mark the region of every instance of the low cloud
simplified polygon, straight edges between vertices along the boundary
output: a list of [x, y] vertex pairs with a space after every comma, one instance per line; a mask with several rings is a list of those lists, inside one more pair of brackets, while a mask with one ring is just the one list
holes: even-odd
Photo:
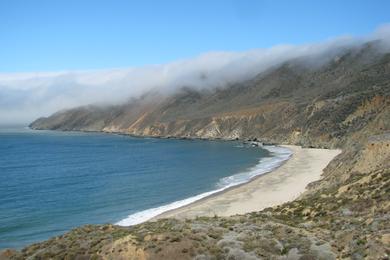
[[157, 90], [163, 93], [170, 94], [184, 86], [197, 89], [223, 87], [232, 83], [248, 79], [269, 68], [290, 59], [307, 56], [315, 57], [316, 64], [310, 65], [319, 65], [334, 55], [341, 49], [352, 46], [358, 46], [365, 42], [377, 39], [383, 39], [383, 49], [387, 51], [390, 45], [390, 25], [384, 25], [369, 36], [363, 37], [356, 37], [346, 36], [333, 39], [320, 43], [301, 45], [280, 45], [265, 49], [258, 49], [241, 52], [210, 52], [191, 59], [181, 60], [166, 64], [132, 68], [85, 71], [74, 71], [0, 74], [0, 124], [26, 124], [39, 117], [49, 115], [59, 110], [90, 104], [114, 104], [125, 102], [131, 98], [136, 98], [148, 91]]

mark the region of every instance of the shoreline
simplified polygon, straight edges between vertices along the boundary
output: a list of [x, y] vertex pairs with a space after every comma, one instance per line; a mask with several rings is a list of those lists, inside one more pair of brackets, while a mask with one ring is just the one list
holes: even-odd
[[259, 177], [268, 174], [282, 165], [291, 158], [293, 152], [289, 149], [290, 148], [272, 145], [273, 146], [261, 146], [261, 148], [274, 155], [270, 157], [262, 157], [257, 164], [245, 171], [234, 174], [221, 179], [219, 180], [239, 178], [239, 179], [221, 187], [198, 194], [194, 196], [179, 200], [153, 208], [151, 208], [133, 213], [129, 215], [125, 218], [114, 224], [124, 226], [131, 226], [150, 221], [152, 221], [157, 217], [161, 215], [190, 205], [197, 202], [205, 200], [213, 196], [215, 196], [224, 192], [246, 184]]
[[261, 140], [253, 140], [250, 138], [237, 138], [239, 137], [234, 138], [214, 137], [189, 136], [184, 136], [166, 135], [168, 136], [160, 135], [143, 135], [135, 134], [123, 131], [118, 131], [96, 130], [77, 130], [55, 129], [33, 128], [30, 126], [23, 126], [24, 128], [35, 131], [43, 131], [66, 132], [92, 133], [101, 134], [116, 135], [123, 136], [127, 136], [135, 138], [146, 138], [165, 139], [169, 140], [170, 139], [175, 140], [192, 141], [196, 140], [201, 141], [221, 141], [226, 142], [237, 141], [245, 143], [246, 142], [252, 142], [261, 143], [264, 145], [282, 146], [275, 142], [267, 142], [269, 141], [264, 142]]
[[280, 147], [286, 148], [292, 151], [292, 156], [274, 169], [266, 173], [254, 177], [247, 182], [230, 187], [178, 208], [166, 211], [148, 220], [153, 221], [165, 218], [172, 218], [185, 219], [206, 216], [210, 217], [215, 216], [229, 216], [248, 213], [262, 210], [269, 207], [273, 207], [296, 199], [306, 191], [306, 186], [310, 183], [320, 179], [324, 168], [328, 165], [331, 160], [339, 154], [342, 150], [329, 149], [303, 148], [299, 146], [289, 145], [280, 145]]
[[[158, 207], [134, 213], [114, 224], [122, 226], [130, 226], [150, 221], [154, 221], [164, 218], [177, 218], [181, 219], [205, 216], [229, 216], [239, 214], [243, 214], [262, 210], [269, 207], [273, 207], [296, 199], [306, 191], [306, 186], [310, 183], [321, 179], [322, 170], [342, 151], [338, 149], [309, 148], [293, 145], [284, 145], [272, 144], [272, 146], [264, 145], [263, 150], [273, 146], [275, 147], [286, 148], [292, 152], [289, 158], [282, 160], [276, 167], [254, 176], [248, 181], [231, 186], [206, 192], [199, 195]], [[226, 141], [234, 141], [251, 142], [251, 139], [234, 139], [212, 138], [187, 137], [165, 136], [138, 136], [123, 132], [94, 131], [72, 130], [69, 132], [99, 133], [104, 134], [129, 136], [135, 138], [149, 138], [181, 140]], [[297, 157], [302, 157], [303, 153], [313, 160], [306, 161], [304, 167], [293, 167], [286, 172], [286, 168], [291, 168], [292, 161], [296, 164]], [[313, 168], [313, 175], [304, 168]], [[67, 132], [70, 130], [53, 130], [56, 131]], [[146, 217], [151, 211], [153, 216]], [[294, 178], [298, 173], [298, 180], [294, 180]], [[292, 190], [288, 186], [296, 186]], [[32, 130], [42, 130], [27, 127]], [[299, 171], [304, 171], [304, 174], [299, 174]], [[278, 192], [271, 191], [276, 188]], [[302, 161], [302, 158], [298, 158], [298, 161]]]

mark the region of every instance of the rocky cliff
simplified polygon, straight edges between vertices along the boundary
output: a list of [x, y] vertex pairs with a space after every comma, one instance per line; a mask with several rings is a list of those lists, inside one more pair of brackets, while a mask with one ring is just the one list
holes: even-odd
[[173, 96], [163, 96], [156, 93], [150, 93], [141, 98], [125, 104], [108, 107], [90, 106], [59, 112], [47, 118], [41, 118], [31, 124], [32, 128], [43, 129], [121, 132], [136, 135], [212, 138], [256, 138], [264, 141], [322, 147], [341, 147], [344, 151], [328, 165], [321, 180], [309, 185], [309, 190], [297, 200], [259, 212], [225, 218], [218, 217], [189, 220], [179, 220], [169, 219], [150, 222], [127, 228], [110, 225], [84, 226], [47, 241], [29, 246], [18, 252], [11, 250], [2, 252], [2, 258], [21, 259], [192, 259], [389, 259], [390, 249], [390, 54], [378, 50], [374, 42], [357, 48], [347, 49], [320, 66], [309, 66], [305, 59], [296, 59], [272, 68], [247, 81], [213, 90], [195, 91], [189, 88], [184, 88]]

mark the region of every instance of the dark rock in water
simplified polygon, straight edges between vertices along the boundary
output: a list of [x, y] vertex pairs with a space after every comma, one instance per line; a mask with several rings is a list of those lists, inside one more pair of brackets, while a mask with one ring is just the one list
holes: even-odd
[[277, 145], [276, 143], [268, 142], [263, 142], [263, 145], [268, 146], [266, 145], [270, 146]]

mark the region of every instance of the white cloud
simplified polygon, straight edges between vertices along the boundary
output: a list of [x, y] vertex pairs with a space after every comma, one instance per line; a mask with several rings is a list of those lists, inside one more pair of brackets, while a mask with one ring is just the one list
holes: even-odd
[[346, 46], [356, 45], [374, 39], [386, 39], [387, 44], [390, 38], [390, 25], [384, 25], [370, 36], [357, 38], [349, 36], [340, 37], [320, 43], [296, 46], [292, 45], [280, 45], [266, 49], [258, 49], [241, 52], [210, 52], [191, 59], [181, 60], [166, 64], [132, 68], [85, 71], [74, 71], [0, 74], [0, 124], [21, 123], [27, 123], [41, 116], [46, 116], [62, 109], [94, 103], [107, 103], [111, 104], [125, 101], [132, 97], [137, 97], [150, 90], [157, 89], [166, 93], [170, 93], [183, 86], [189, 86], [197, 89], [215, 87], [222, 87], [227, 84], [250, 78], [274, 65], [293, 58], [309, 55], [317, 55], [317, 60], [324, 61], [330, 51]]

